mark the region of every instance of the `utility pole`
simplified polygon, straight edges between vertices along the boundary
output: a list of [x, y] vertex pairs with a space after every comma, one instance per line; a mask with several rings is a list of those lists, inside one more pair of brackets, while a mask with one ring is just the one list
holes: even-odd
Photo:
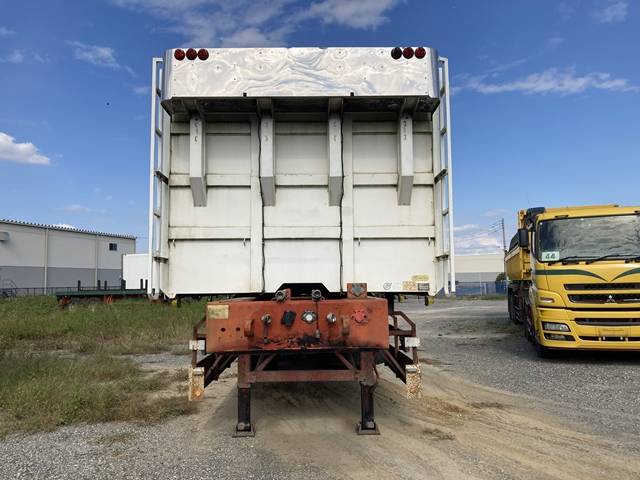
[[503, 249], [505, 253], [507, 251], [506, 242], [505, 225], [504, 218], [505, 217], [501, 218], [500, 224], [502, 231], [502, 237]]

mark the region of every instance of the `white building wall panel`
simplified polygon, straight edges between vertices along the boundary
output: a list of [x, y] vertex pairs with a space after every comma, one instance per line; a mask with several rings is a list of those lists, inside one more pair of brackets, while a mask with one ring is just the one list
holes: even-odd
[[[49, 245], [48, 250], [50, 267], [85, 268], [95, 268], [97, 259], [96, 256], [96, 236], [77, 233], [50, 231], [49, 236]], [[118, 258], [118, 269], [119, 267], [119, 256]]]
[[0, 266], [11, 266], [40, 267], [44, 267], [45, 229], [24, 226], [0, 223], [0, 230], [8, 233], [8, 239], [0, 243]]

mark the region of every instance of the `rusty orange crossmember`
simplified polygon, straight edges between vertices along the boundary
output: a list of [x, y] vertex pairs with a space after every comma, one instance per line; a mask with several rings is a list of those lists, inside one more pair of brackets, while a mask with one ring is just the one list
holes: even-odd
[[250, 301], [239, 299], [208, 303], [206, 314], [206, 351], [210, 353], [282, 350], [291, 350], [335, 348], [358, 348], [387, 349], [389, 344], [389, 329], [386, 299], [371, 297], [316, 301], [312, 299], [304, 298], [300, 299], [290, 298], [290, 290], [283, 290], [287, 297], [280, 301], [275, 299], [270, 301]]
[[[292, 289], [279, 289], [273, 298], [237, 298], [207, 303], [205, 317], [194, 329], [189, 395], [190, 400], [202, 400], [205, 386], [213, 381], [237, 359], [238, 363], [238, 423], [236, 429], [236, 436], [254, 435], [254, 428], [250, 418], [250, 389], [252, 384], [264, 382], [319, 381], [360, 381], [362, 418], [357, 431], [363, 434], [379, 433], [373, 417], [373, 394], [378, 378], [376, 363], [384, 363], [403, 381], [411, 386], [410, 396], [418, 396], [421, 387], [415, 325], [404, 313], [393, 311], [393, 296], [382, 298], [368, 295], [366, 283], [347, 284], [347, 294], [336, 298], [325, 298], [319, 288], [304, 296], [292, 296]], [[207, 356], [198, 361], [197, 351], [203, 351]], [[405, 322], [409, 328], [402, 329], [398, 320]], [[204, 325], [204, 335], [198, 330]]]

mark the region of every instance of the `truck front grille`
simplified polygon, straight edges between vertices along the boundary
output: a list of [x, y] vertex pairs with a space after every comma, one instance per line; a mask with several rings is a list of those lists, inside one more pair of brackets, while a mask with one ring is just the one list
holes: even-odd
[[640, 318], [576, 318], [575, 322], [580, 325], [591, 326], [635, 326], [640, 325]]
[[580, 284], [565, 284], [564, 286], [567, 291], [588, 290], [640, 290], [640, 283], [582, 283]]
[[599, 294], [570, 294], [568, 297], [571, 302], [576, 303], [606, 304], [613, 304], [636, 303], [640, 303], [640, 292], [638, 293], [619, 293], [605, 294], [607, 293]]

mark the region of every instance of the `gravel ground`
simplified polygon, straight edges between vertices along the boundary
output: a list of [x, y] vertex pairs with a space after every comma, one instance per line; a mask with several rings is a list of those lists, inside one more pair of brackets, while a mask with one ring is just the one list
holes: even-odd
[[[422, 340], [424, 396], [419, 400], [406, 400], [404, 387], [384, 369], [376, 393], [376, 414], [382, 435], [361, 437], [353, 433], [358, 416], [359, 392], [358, 385], [337, 383], [260, 385], [255, 387], [252, 404], [257, 433], [256, 438], [231, 439], [236, 411], [235, 370], [227, 371], [221, 381], [209, 387], [197, 413], [152, 426], [117, 423], [69, 426], [47, 434], [13, 435], [0, 442], [0, 478], [48, 479], [180, 478], [201, 479], [387, 479], [563, 479], [639, 479], [640, 462], [638, 458], [640, 405], [636, 355], [570, 354], [551, 360], [538, 360], [519, 328], [508, 322], [504, 301], [466, 300], [442, 300], [427, 309], [415, 300], [396, 305], [416, 321]], [[188, 357], [165, 354], [132, 357], [149, 371], [175, 372], [188, 366]]]
[[552, 359], [538, 359], [530, 343], [525, 340], [521, 327], [511, 324], [507, 315], [506, 302], [498, 300], [440, 300], [426, 311], [414, 302], [399, 305], [416, 320], [422, 340], [422, 357], [441, 365], [443, 369], [486, 386], [532, 397], [531, 408], [553, 413], [562, 419], [575, 422], [587, 431], [592, 431], [615, 440], [624, 440], [624, 444], [633, 452], [640, 453], [640, 401], [640, 354], [608, 352], [562, 352]]

